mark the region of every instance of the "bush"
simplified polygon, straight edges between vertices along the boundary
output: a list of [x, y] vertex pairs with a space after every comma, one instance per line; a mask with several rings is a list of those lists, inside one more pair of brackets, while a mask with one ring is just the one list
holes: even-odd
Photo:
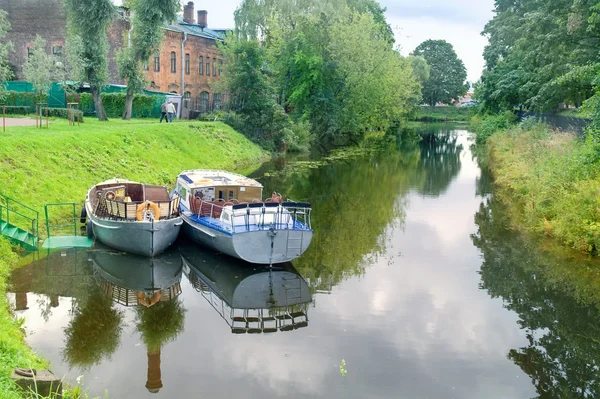
[[[121, 117], [123, 113], [125, 104], [126, 94], [124, 93], [102, 93], [101, 96], [104, 107], [108, 117]], [[156, 97], [150, 95], [136, 94], [133, 101], [132, 112], [134, 117], [149, 117], [153, 116], [153, 110]]]
[[80, 109], [84, 114], [85, 115], [93, 115], [95, 112], [95, 108], [94, 104], [93, 97], [90, 93], [81, 93], [79, 97], [79, 105]]
[[25, 115], [29, 114], [30, 110], [30, 106], [6, 106], [3, 108], [6, 115], [14, 115], [16, 114], [21, 115]]
[[83, 121], [83, 112], [79, 110], [70, 110], [66, 108], [50, 108], [43, 107], [41, 110], [42, 116], [45, 117], [48, 110], [48, 116], [53, 117], [57, 117], [61, 118], [68, 119], [69, 115], [69, 111], [73, 112], [74, 117], [75, 117], [77, 121], [78, 117], [82, 123]]
[[6, 91], [3, 96], [3, 100], [0, 105], [13, 106], [29, 107], [29, 112], [34, 112], [35, 108], [35, 104], [39, 102], [47, 102], [47, 95], [38, 95], [37, 93], [25, 92], [10, 91]]
[[517, 122], [517, 118], [512, 111], [507, 111], [500, 114], [494, 115], [476, 116], [471, 119], [470, 128], [476, 133], [476, 144], [484, 144], [490, 136], [500, 131], [508, 129]]

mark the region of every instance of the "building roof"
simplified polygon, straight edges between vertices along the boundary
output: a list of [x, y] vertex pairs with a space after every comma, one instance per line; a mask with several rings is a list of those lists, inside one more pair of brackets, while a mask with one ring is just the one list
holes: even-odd
[[206, 28], [202, 29], [196, 24], [189, 24], [183, 21], [182, 17], [178, 15], [176, 24], [169, 24], [166, 29], [177, 32], [186, 33], [190, 35], [216, 40], [222, 41], [225, 39], [221, 29], [219, 32]]

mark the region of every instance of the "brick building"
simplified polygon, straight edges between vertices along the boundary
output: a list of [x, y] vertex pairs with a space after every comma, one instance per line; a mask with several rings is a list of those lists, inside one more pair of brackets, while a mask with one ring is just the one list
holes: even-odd
[[[184, 117], [192, 105], [204, 113], [221, 102], [221, 95], [212, 91], [211, 83], [217, 81], [221, 75], [223, 62], [216, 46], [217, 42], [223, 40], [225, 31], [221, 30], [212, 30], [208, 28], [208, 14], [206, 10], [196, 11], [197, 21], [194, 21], [194, 2], [189, 2], [184, 6], [183, 15], [165, 27], [164, 39], [159, 49], [144, 67], [150, 85], [147, 89], [175, 93], [184, 96]], [[7, 11], [11, 28], [5, 40], [13, 42], [14, 50], [9, 55], [9, 61], [18, 81], [23, 79], [22, 70], [34, 40], [38, 34], [47, 41], [47, 51], [58, 58], [62, 57], [64, 43], [66, 36], [66, 18], [64, 9], [59, 0], [0, 0], [0, 9]], [[128, 36], [130, 28], [129, 11], [125, 8], [119, 6], [119, 14], [108, 29], [109, 53], [108, 57], [109, 83], [116, 84], [125, 84], [118, 76], [116, 53], [128, 44]]]

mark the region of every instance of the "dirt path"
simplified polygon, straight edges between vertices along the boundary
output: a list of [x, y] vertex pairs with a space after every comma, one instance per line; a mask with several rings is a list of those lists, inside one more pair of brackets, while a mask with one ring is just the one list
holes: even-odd
[[[36, 123], [35, 119], [29, 118], [7, 118], [5, 119], [6, 127], [25, 126], [34, 126], [37, 124]], [[1, 125], [1, 120], [0, 123]]]

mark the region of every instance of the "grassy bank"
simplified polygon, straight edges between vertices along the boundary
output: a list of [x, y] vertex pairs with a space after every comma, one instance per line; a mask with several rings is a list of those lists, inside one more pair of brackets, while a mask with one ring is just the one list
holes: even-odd
[[417, 109], [413, 117], [409, 119], [414, 121], [425, 122], [468, 122], [475, 112], [473, 108], [466, 107], [446, 106], [430, 107], [432, 106], [422, 106]]
[[255, 164], [268, 157], [267, 153], [225, 124], [218, 122], [182, 122], [170, 124], [159, 124], [157, 120], [142, 120], [101, 122], [89, 118], [80, 127], [70, 127], [66, 121], [58, 119], [53, 120], [49, 130], [32, 127], [9, 127], [6, 134], [2, 134], [0, 150], [0, 191], [41, 211], [44, 203], [61, 202], [83, 202], [87, 189], [96, 183], [114, 177], [119, 177], [149, 183], [173, 186], [178, 173], [185, 169], [198, 168], [221, 168], [234, 170]]
[[24, 367], [43, 368], [45, 365], [44, 361], [37, 357], [26, 344], [24, 338], [24, 334], [21, 330], [19, 321], [13, 318], [9, 312], [6, 297], [6, 288], [5, 283], [8, 275], [12, 268], [16, 265], [17, 257], [12, 250], [6, 241], [0, 238], [0, 399], [12, 399], [20, 397], [16, 387], [8, 377], [13, 369], [19, 367]]
[[554, 132], [544, 125], [532, 125], [530, 126], [517, 126], [495, 133], [487, 139], [487, 147], [489, 151], [490, 166], [498, 186], [501, 200], [509, 206], [510, 218], [515, 228], [551, 237], [579, 251], [597, 254], [600, 249], [600, 165], [598, 159], [598, 146], [591, 141], [585, 142], [570, 134]]

